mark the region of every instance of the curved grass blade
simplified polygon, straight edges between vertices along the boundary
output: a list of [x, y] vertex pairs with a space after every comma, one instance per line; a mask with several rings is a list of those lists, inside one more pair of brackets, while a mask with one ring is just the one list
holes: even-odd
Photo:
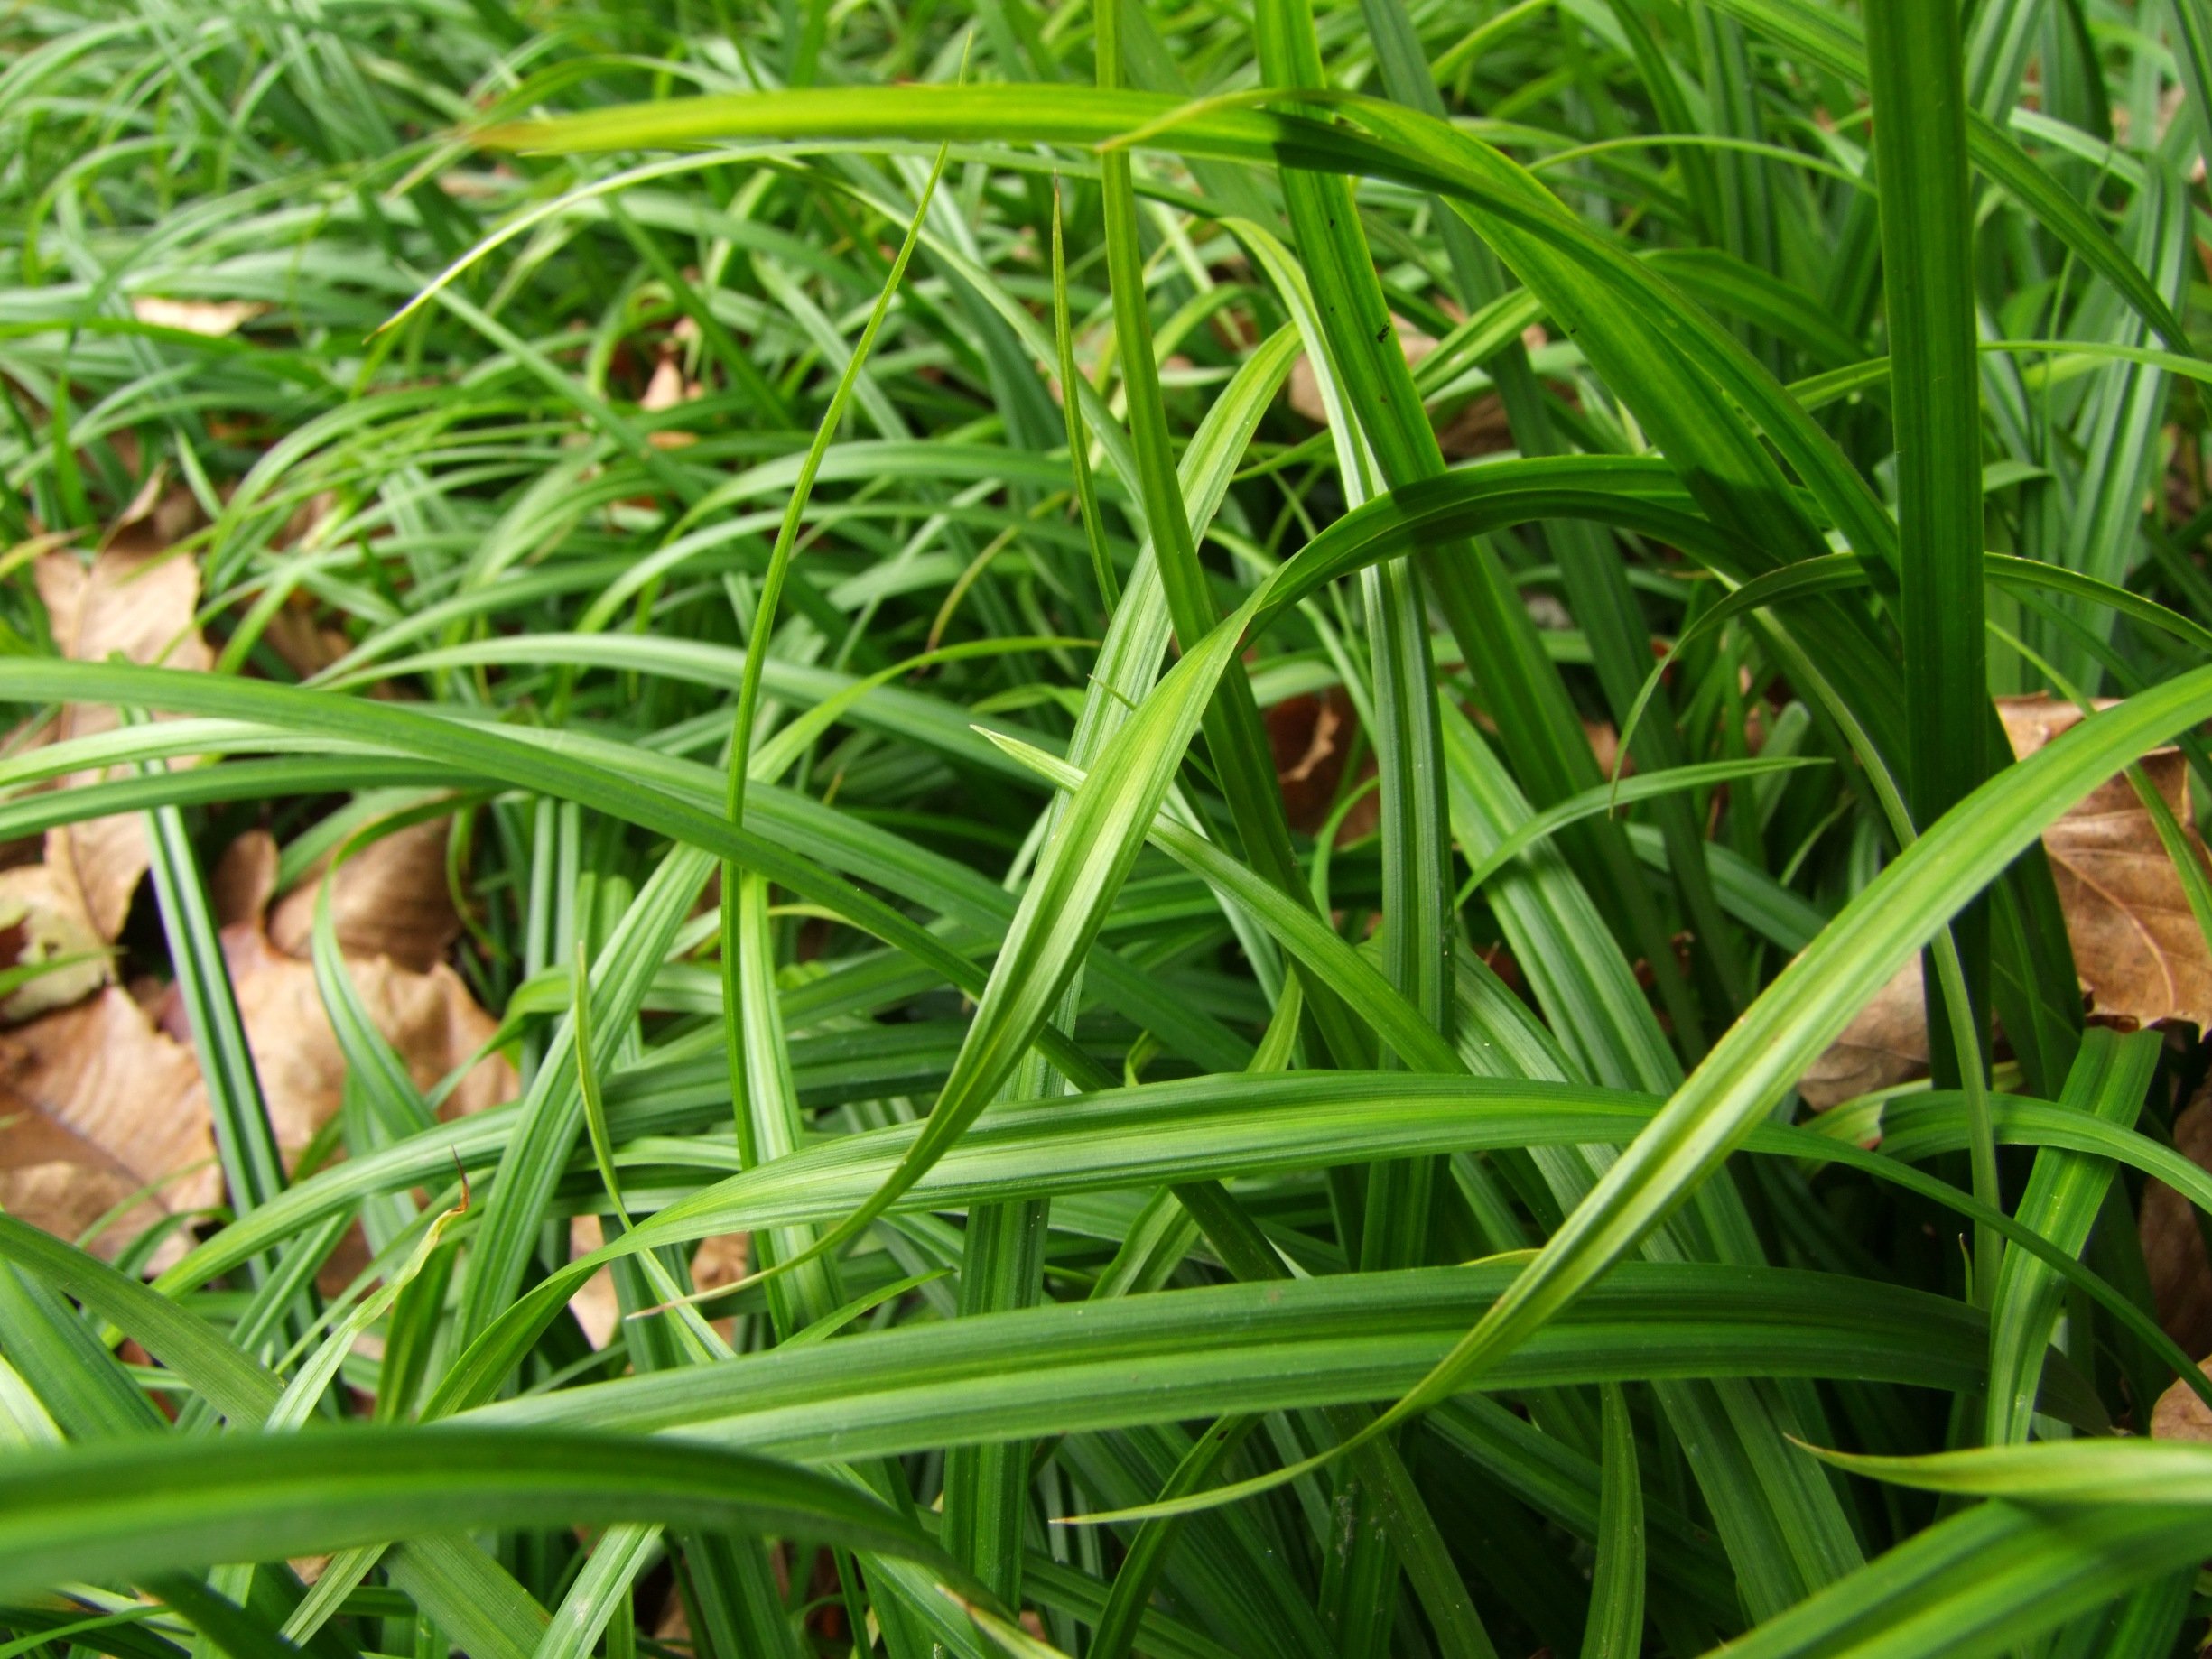
[[1603, 1488], [1591, 1609], [1582, 1648], [1583, 1659], [1631, 1659], [1643, 1651], [1644, 1553], [1642, 1494], [1633, 1424], [1622, 1389], [1615, 1384], [1603, 1390]]
[[314, 1434], [126, 1443], [16, 1457], [0, 1475], [0, 1580], [9, 1592], [40, 1589], [65, 1579], [140, 1576], [230, 1561], [277, 1558], [294, 1547], [334, 1549], [415, 1534], [587, 1522], [669, 1521], [709, 1531], [798, 1533], [923, 1562], [956, 1586], [966, 1580], [925, 1535], [882, 1504], [826, 1477], [753, 1455], [637, 1437], [540, 1432], [524, 1435], [490, 1430], [378, 1428]]

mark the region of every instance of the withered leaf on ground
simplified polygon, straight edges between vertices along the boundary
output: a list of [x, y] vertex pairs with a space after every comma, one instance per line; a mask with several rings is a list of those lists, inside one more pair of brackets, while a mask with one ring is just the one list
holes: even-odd
[[74, 1237], [98, 1215], [143, 1188], [164, 1183], [97, 1242], [111, 1256], [167, 1211], [200, 1209], [219, 1200], [222, 1183], [196, 1061], [189, 1050], [158, 1029], [124, 990], [107, 987], [88, 1001], [52, 1012], [0, 1037], [0, 1200], [11, 1213], [63, 1237]]
[[[2142, 1025], [2177, 1020], [2212, 1029], [2212, 951], [2189, 907], [2182, 883], [2144, 804], [2125, 775], [2110, 779], [2073, 807], [2043, 838], [2092, 1014]], [[2078, 709], [2046, 698], [2001, 699], [1998, 703], [2015, 754], [2023, 758], [2081, 720]], [[2178, 748], [2165, 747], [2142, 756], [2142, 770], [2179, 822], [2185, 840], [2201, 867], [2212, 867], [2191, 816], [2187, 760]]]
[[212, 338], [224, 338], [272, 308], [265, 301], [182, 300], [141, 295], [131, 300], [132, 313], [138, 321]]
[[[1501, 401], [1495, 393], [1485, 393], [1472, 399], [1446, 417], [1436, 431], [1440, 450], [1449, 459], [1469, 459], [1512, 449], [1513, 440]], [[1324, 427], [1328, 424], [1327, 410], [1321, 397], [1318, 379], [1308, 358], [1302, 355], [1292, 366], [1286, 395], [1293, 411]], [[1404, 318], [1391, 319], [1408, 366], [1417, 366], [1439, 343]], [[1531, 329], [1531, 337], [1540, 344], [1541, 329]]]
[[274, 895], [279, 874], [279, 851], [273, 837], [258, 830], [237, 838], [218, 858], [208, 879], [209, 898], [218, 927], [256, 923], [266, 912]]
[[[749, 1269], [749, 1235], [737, 1233], [710, 1236], [696, 1246], [690, 1265], [694, 1291], [712, 1291], [742, 1280]], [[604, 1348], [616, 1332], [621, 1319], [618, 1298], [610, 1269], [602, 1267], [591, 1275], [568, 1302], [588, 1341], [595, 1349]], [[596, 1215], [581, 1215], [571, 1219], [569, 1239], [572, 1262], [600, 1247], [605, 1238], [602, 1220]], [[733, 1333], [732, 1322], [726, 1319], [715, 1322], [726, 1338]]]
[[[289, 1160], [339, 1111], [347, 1069], [311, 965], [275, 948], [258, 925], [236, 924], [221, 931], [224, 955], [278, 1145]], [[369, 1017], [401, 1057], [418, 1087], [427, 1089], [471, 1056], [497, 1028], [449, 965], [438, 963], [427, 973], [414, 973], [384, 957], [348, 959], [348, 970]], [[512, 1098], [517, 1087], [514, 1071], [505, 1059], [494, 1054], [474, 1067], [448, 1100], [449, 1116], [471, 1112]], [[183, 1042], [191, 1033], [181, 999], [171, 994], [154, 1010], [163, 1027]]]
[[[2212, 1412], [2186, 1379], [2177, 1379], [2159, 1398], [2152, 1412], [2150, 1432], [2156, 1439], [2187, 1441], [2212, 1441]], [[2200, 1362], [2199, 1371], [2212, 1376], [2212, 1359]]]
[[[2145, 1182], [2138, 1218], [2139, 1235], [2160, 1322], [2189, 1353], [2203, 1354], [2212, 1350], [2212, 1261], [2208, 1261], [2197, 1214], [2189, 1200], [2161, 1182]], [[2172, 1127], [2175, 1149], [2201, 1167], [2212, 1169], [2212, 1092], [2203, 1090], [2175, 1117]]]
[[107, 942], [91, 922], [76, 885], [41, 863], [0, 869], [0, 969], [25, 969], [47, 965], [0, 1003], [0, 1017], [15, 1024], [82, 999], [105, 983], [110, 970]]
[[[0, 1033], [0, 1200], [12, 1211], [66, 1237], [140, 1188], [198, 1165], [197, 1172], [132, 1210], [102, 1242], [112, 1255], [169, 1209], [200, 1209], [221, 1196], [209, 1108], [181, 1001], [172, 987], [151, 993], [147, 1008], [112, 987], [88, 1000], [43, 1012], [16, 1031]], [[241, 838], [218, 863], [209, 885], [220, 915], [225, 959], [280, 1147], [292, 1158], [340, 1108], [346, 1067], [311, 964], [276, 948], [264, 930], [264, 912], [275, 882], [276, 848], [264, 831]], [[348, 956], [348, 970], [367, 1013], [425, 1090], [469, 1061], [497, 1029], [452, 968], [438, 959], [420, 972], [382, 953]], [[449, 1117], [512, 1098], [518, 1080], [506, 1058], [494, 1054], [473, 1064], [443, 1107]], [[0, 873], [0, 894], [46, 883], [65, 901], [74, 894], [41, 866]], [[415, 946], [426, 937], [419, 917], [401, 931]], [[443, 856], [432, 848], [441, 887]]]
[[1921, 959], [1916, 956], [1875, 994], [1842, 1034], [1799, 1079], [1798, 1089], [1807, 1105], [1820, 1110], [1863, 1094], [1894, 1086], [1926, 1072], [1929, 1061]]
[[[639, 402], [640, 410], [649, 412], [663, 412], [704, 395], [704, 385], [685, 376], [680, 352], [667, 348], [661, 353]], [[697, 434], [672, 427], [650, 431], [646, 441], [660, 449], [686, 448], [697, 441]]]
[[1324, 821], [1334, 799], [1357, 723], [1349, 700], [1339, 688], [1331, 688], [1326, 693], [1299, 693], [1268, 706], [1263, 716], [1290, 827], [1303, 833], [1314, 833]]
[[[2124, 774], [2106, 781], [2062, 816], [2042, 837], [2091, 1016], [2135, 1026], [2180, 1022], [2212, 1030], [2212, 950], [2189, 908], [2181, 878], [2157, 832], [2150, 812]], [[1924, 1073], [1929, 1054], [1916, 961], [1882, 991], [1800, 1082], [1800, 1094], [1817, 1108]], [[2023, 758], [2081, 720], [2075, 706], [2039, 696], [1997, 700], [2015, 755]], [[2186, 757], [2167, 747], [2143, 756], [2142, 769], [2179, 820], [2192, 857], [2212, 869], [2191, 815]]]
[[297, 594], [270, 618], [263, 638], [277, 657], [303, 680], [320, 674], [345, 657], [352, 647], [352, 642], [342, 630], [318, 623], [313, 603]]
[[[439, 820], [408, 827], [372, 842], [339, 866], [330, 884], [330, 919], [340, 946], [349, 956], [386, 956], [414, 972], [428, 973], [440, 962], [461, 930], [447, 876], [446, 853], [451, 821]], [[322, 867], [319, 867], [275, 904], [269, 916], [268, 934], [279, 949], [300, 958], [309, 954]]]
[[[570, 1299], [568, 1305], [590, 1345], [596, 1350], [606, 1347], [618, 1328], [621, 1317], [618, 1295], [610, 1269], [603, 1266], [597, 1270]], [[575, 1261], [601, 1247], [605, 1237], [601, 1220], [598, 1215], [579, 1215], [571, 1219], [569, 1230], [570, 1259]]]
[[[168, 539], [189, 530], [198, 510], [189, 496], [173, 493], [120, 527], [89, 564], [66, 551], [47, 552], [35, 561], [33, 575], [57, 645], [73, 661], [104, 662], [118, 653], [132, 662], [204, 672], [214, 659], [194, 624], [200, 596], [199, 571], [192, 560], [167, 553]], [[45, 864], [77, 885], [96, 929], [107, 941], [118, 936], [150, 859], [143, 820], [129, 813], [55, 828], [45, 838]], [[71, 705], [65, 709], [55, 734], [59, 740], [88, 737], [116, 727], [115, 710], [101, 705]], [[88, 773], [66, 780], [69, 785], [98, 780]]]

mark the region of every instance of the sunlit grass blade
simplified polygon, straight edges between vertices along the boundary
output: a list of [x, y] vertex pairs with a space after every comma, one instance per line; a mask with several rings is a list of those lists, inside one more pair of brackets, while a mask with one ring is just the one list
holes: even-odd
[[957, 1584], [961, 1576], [925, 1538], [879, 1504], [818, 1474], [745, 1454], [636, 1438], [491, 1432], [364, 1429], [315, 1436], [176, 1441], [157, 1449], [142, 1443], [14, 1460], [5, 1476], [8, 1545], [0, 1580], [10, 1590], [37, 1589], [67, 1577], [155, 1572], [226, 1561], [278, 1556], [295, 1541], [313, 1537], [328, 1549], [392, 1536], [477, 1525], [543, 1525], [555, 1521], [662, 1519], [748, 1531], [798, 1529], [926, 1561]]

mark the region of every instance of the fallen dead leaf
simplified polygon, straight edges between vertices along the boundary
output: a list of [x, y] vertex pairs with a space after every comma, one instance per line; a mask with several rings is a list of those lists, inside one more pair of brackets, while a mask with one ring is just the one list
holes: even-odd
[[296, 594], [270, 618], [262, 637], [280, 661], [303, 680], [312, 678], [344, 658], [353, 648], [353, 641], [340, 629], [322, 624], [317, 618], [314, 602], [308, 596]]
[[658, 412], [678, 406], [686, 397], [685, 381], [680, 359], [674, 352], [660, 355], [639, 402], [640, 410], [651, 412]]
[[1586, 718], [1582, 719], [1583, 728], [1601, 774], [1609, 780], [1614, 777], [1617, 766], [1619, 776], [1635, 776], [1637, 770], [1632, 758], [1624, 759], [1622, 754], [1617, 729], [1611, 722]]
[[688, 1653], [692, 1647], [688, 1615], [678, 1589], [672, 1583], [666, 1594], [661, 1613], [655, 1624], [653, 1634], [655, 1641], [664, 1646]]
[[735, 1284], [746, 1277], [749, 1270], [749, 1235], [743, 1233], [711, 1235], [699, 1244], [691, 1261], [691, 1274], [695, 1289], [712, 1292]]
[[1514, 440], [1502, 401], [1495, 393], [1484, 393], [1470, 400], [1450, 413], [1437, 429], [1436, 435], [1440, 452], [1448, 459], [1468, 459], [1499, 453], [1514, 448]]
[[1347, 696], [1334, 687], [1325, 693], [1300, 693], [1269, 705], [1263, 716], [1289, 823], [1295, 830], [1310, 834], [1321, 828], [1334, 801], [1356, 728], [1356, 717]]
[[[173, 987], [159, 991], [147, 1009], [112, 986], [89, 1000], [51, 1011], [0, 1036], [0, 1204], [48, 1229], [68, 1237], [134, 1192], [189, 1169], [196, 1172], [132, 1209], [101, 1245], [112, 1256], [165, 1212], [205, 1207], [221, 1196], [206, 1096], [182, 1005]], [[231, 921], [220, 935], [232, 985], [280, 1148], [291, 1160], [339, 1109], [347, 1070], [311, 966], [274, 948], [263, 930], [259, 907], [273, 883], [274, 848], [248, 839], [218, 863], [214, 889]], [[472, 1059], [497, 1028], [451, 969], [441, 961], [419, 973], [382, 954], [348, 959], [348, 971], [368, 1015], [425, 1090]], [[477, 1060], [443, 1105], [450, 1117], [512, 1098], [518, 1079], [502, 1055]], [[0, 879], [45, 874], [35, 870], [0, 873]]]
[[93, 924], [75, 884], [40, 863], [0, 870], [0, 968], [26, 968], [40, 964], [55, 964], [0, 1002], [0, 1018], [18, 1024], [45, 1012], [78, 1002], [105, 984], [110, 971], [107, 943]]
[[159, 1030], [127, 993], [111, 987], [86, 1001], [0, 1035], [0, 1199], [10, 1212], [60, 1236], [74, 1237], [107, 1209], [144, 1188], [164, 1182], [97, 1242], [110, 1257], [166, 1212], [203, 1208], [220, 1198], [222, 1183], [196, 1061], [190, 1051]]
[[[2077, 803], [2042, 838], [2093, 1015], [2146, 1026], [2178, 1020], [2212, 1030], [2212, 950], [2189, 908], [2179, 875], [2157, 835], [2150, 814], [2126, 777], [2116, 775]], [[2075, 707], [2040, 698], [1999, 699], [1999, 708], [2016, 755], [2024, 758], [2082, 719]], [[2170, 746], [2142, 756], [2142, 769], [2182, 826], [2184, 839], [2201, 867], [2212, 867], [2190, 812], [2187, 758]]]
[[[330, 883], [331, 922], [341, 948], [349, 956], [387, 956], [403, 968], [425, 975], [432, 970], [459, 935], [461, 924], [451, 897], [446, 861], [451, 820], [440, 820], [408, 827], [374, 841], [340, 866]], [[268, 935], [280, 950], [301, 959], [310, 955], [316, 902], [323, 880], [320, 867], [276, 904], [269, 918]]]
[[[662, 412], [704, 395], [703, 384], [685, 378], [679, 353], [672, 348], [662, 351], [638, 403], [641, 410], [649, 412]], [[647, 433], [647, 441], [658, 449], [684, 448], [698, 441], [696, 433], [674, 429], [662, 429]]]
[[[743, 1233], [711, 1235], [698, 1245], [690, 1265], [694, 1289], [704, 1292], [721, 1289], [742, 1281], [749, 1271], [750, 1235]], [[725, 1315], [712, 1321], [715, 1330], [727, 1340], [735, 1340], [735, 1315]]]
[[[2212, 1351], [2212, 1268], [2194, 1208], [2187, 1199], [2161, 1182], [2146, 1181], [2138, 1214], [2138, 1230], [2160, 1324], [2189, 1353]], [[2171, 1131], [2176, 1150], [2201, 1167], [2212, 1169], [2212, 1087], [2202, 1090], [2175, 1118]]]
[[[691, 1265], [694, 1290], [706, 1293], [740, 1281], [749, 1269], [749, 1235], [740, 1233], [711, 1236], [697, 1246]], [[602, 1267], [591, 1275], [568, 1303], [588, 1341], [595, 1350], [605, 1347], [618, 1328], [621, 1316], [611, 1270]], [[596, 1214], [572, 1217], [570, 1227], [570, 1260], [574, 1261], [599, 1247], [604, 1240], [603, 1224]], [[727, 1317], [713, 1322], [727, 1339], [734, 1334], [734, 1321]]]
[[135, 296], [130, 303], [135, 319], [150, 325], [178, 329], [209, 338], [221, 338], [231, 334], [246, 322], [272, 309], [265, 301], [237, 301], [174, 300], [153, 296]]
[[[275, 948], [257, 924], [236, 924], [221, 931], [221, 943], [279, 1149], [291, 1160], [339, 1109], [347, 1069], [311, 965]], [[348, 970], [369, 1018], [401, 1057], [418, 1087], [427, 1089], [469, 1059], [497, 1027], [450, 967], [439, 962], [427, 973], [414, 973], [382, 956], [348, 959]], [[516, 1076], [505, 1058], [494, 1054], [474, 1066], [446, 1102], [446, 1116], [465, 1115], [512, 1098], [517, 1090]], [[158, 1022], [181, 1042], [191, 1034], [182, 1001], [172, 989], [154, 1009]]]
[[10, 1121], [7, 1135], [0, 1143], [0, 1205], [12, 1216], [70, 1243], [81, 1242], [103, 1218], [120, 1210], [89, 1242], [89, 1247], [110, 1260], [168, 1213], [152, 1198], [132, 1199], [144, 1186], [101, 1149], [23, 1108], [18, 1101], [0, 1091], [0, 1103]]
[[[2177, 1379], [2159, 1398], [2152, 1413], [2151, 1432], [2153, 1439], [2184, 1441], [2212, 1441], [2212, 1412], [2186, 1379]], [[2199, 1363], [2200, 1371], [2212, 1377], [2212, 1358]]]
[[[597, 1269], [567, 1303], [590, 1347], [595, 1350], [605, 1349], [620, 1325], [621, 1317], [618, 1296], [609, 1267]], [[569, 1231], [570, 1260], [575, 1261], [599, 1248], [605, 1241], [602, 1225], [598, 1215], [579, 1215], [571, 1219]]]
[[1807, 1104], [1817, 1111], [1873, 1090], [1892, 1087], [1927, 1072], [1929, 1061], [1921, 959], [1917, 954], [1874, 996], [1845, 1030], [1798, 1080], [1798, 1090]]
[[254, 923], [265, 913], [274, 894], [279, 871], [279, 853], [273, 837], [262, 830], [244, 834], [233, 841], [218, 861], [209, 879], [209, 898], [218, 928]]
[[[170, 507], [173, 495], [127, 518], [89, 564], [66, 551], [44, 553], [34, 562], [34, 578], [56, 644], [71, 661], [103, 662], [118, 653], [132, 662], [204, 672], [214, 659], [194, 624], [200, 591], [194, 561], [163, 551], [198, 512], [189, 495], [181, 496], [190, 512]], [[97, 931], [110, 941], [119, 934], [150, 857], [142, 818], [126, 814], [58, 827], [47, 833], [44, 862], [76, 884]], [[114, 728], [118, 717], [106, 706], [72, 704], [64, 709], [55, 734], [58, 739], [79, 738]], [[70, 786], [98, 780], [98, 774], [80, 774], [65, 781]]]
[[[2212, 951], [2188, 904], [2181, 880], [2135, 788], [2124, 774], [2106, 781], [2059, 820], [2042, 837], [2091, 1017], [2134, 1027], [2182, 1022], [2212, 1032]], [[1817, 1110], [1870, 1089], [1890, 1086], [1925, 1072], [1929, 1055], [1917, 961], [1882, 991], [1800, 1082], [1800, 1094]], [[2075, 706], [2039, 697], [1998, 699], [1999, 710], [2015, 755], [2023, 758], [2081, 720]], [[2193, 824], [2186, 757], [2170, 746], [2142, 756], [2142, 769], [2179, 820], [2190, 854], [2212, 872], [2212, 858]], [[2212, 1348], [2212, 1329], [2197, 1349]]]
[[[346, 1067], [311, 964], [275, 947], [265, 929], [264, 910], [275, 881], [276, 848], [265, 831], [241, 836], [218, 862], [209, 886], [220, 922], [220, 939], [236, 999], [280, 1147], [289, 1157], [296, 1154], [340, 1108]], [[370, 1019], [401, 1057], [418, 1086], [428, 1089], [473, 1057], [497, 1028], [451, 968], [441, 961], [420, 972], [380, 953], [348, 956], [348, 972]], [[137, 1018], [187, 1067], [185, 1117], [204, 1126], [209, 1108], [191, 1048], [191, 1033], [181, 998], [172, 985], [150, 992], [146, 1012]], [[518, 1083], [511, 1064], [496, 1052], [474, 1064], [443, 1105], [448, 1117], [472, 1112], [513, 1098]], [[99, 1003], [48, 1015], [0, 1043], [48, 1044], [80, 1033], [87, 1008], [114, 1003], [138, 1013], [131, 998], [112, 992]], [[88, 1071], [80, 1081], [95, 1104], [104, 1099], [105, 1076]], [[119, 1051], [129, 1066], [145, 1063], [127, 1043]], [[121, 1134], [138, 1133], [124, 1122]]]
[[[320, 602], [305, 589], [295, 589], [268, 619], [261, 638], [278, 658], [303, 680], [314, 677], [347, 655], [354, 644], [343, 629], [321, 621]], [[337, 493], [328, 489], [314, 492], [295, 507], [270, 544], [276, 550], [311, 551], [327, 545], [327, 537], [339, 533], [346, 522]]]
[[[1474, 398], [1452, 413], [1437, 430], [1438, 445], [1448, 459], [1466, 459], [1510, 449], [1513, 441], [1501, 401], [1493, 392]], [[1287, 385], [1287, 400], [1293, 411], [1324, 428], [1330, 422], [1310, 359], [1302, 355], [1292, 366]], [[1398, 338], [1409, 367], [1417, 366], [1435, 350], [1438, 342], [1403, 318], [1392, 317]]]

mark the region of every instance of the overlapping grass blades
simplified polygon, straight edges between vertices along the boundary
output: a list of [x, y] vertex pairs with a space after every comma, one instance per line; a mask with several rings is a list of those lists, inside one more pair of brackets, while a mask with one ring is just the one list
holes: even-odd
[[[120, 971], [176, 987], [229, 1191], [153, 1278], [0, 1216], [0, 1641], [10, 1652], [636, 1658], [678, 1608], [694, 1652], [1265, 1655], [2175, 1654], [2212, 1610], [2192, 1580], [2212, 1514], [2196, 1451], [2126, 1438], [2194, 1358], [2158, 1325], [2133, 1223], [2146, 1178], [2212, 1214], [2212, 1180], [2170, 1145], [2204, 1064], [2189, 1037], [2090, 1028], [2040, 835], [2097, 783], [2212, 717], [2197, 160], [2212, 32], [2198, 5], [1747, 1], [1199, 5], [442, 7], [391, 0], [296, 16], [176, 1], [85, 19], [34, 10], [5, 24], [0, 701], [118, 709], [114, 728], [0, 754], [0, 838], [142, 814], [153, 864]], [[449, 816], [470, 908], [456, 959], [522, 1078], [518, 1099], [453, 1122], [355, 979], [330, 899], [357, 847]], [[285, 1166], [204, 875], [246, 828], [274, 831], [284, 882], [326, 881], [306, 950], [351, 1091], [310, 1165]], [[181, 520], [215, 671], [72, 660], [33, 572], [123, 545], [141, 492]], [[1809, 1118], [1792, 1086], [1898, 968], [1933, 944], [1936, 1080]], [[2003, 765], [1992, 692], [2118, 700], [2019, 765]], [[694, 1245], [745, 1234], [746, 1272], [701, 1290]], [[571, 1303], [602, 1272], [619, 1318], [594, 1349]], [[2162, 810], [2145, 857], [2197, 857]], [[337, 1550], [312, 1587], [286, 1561]]]

